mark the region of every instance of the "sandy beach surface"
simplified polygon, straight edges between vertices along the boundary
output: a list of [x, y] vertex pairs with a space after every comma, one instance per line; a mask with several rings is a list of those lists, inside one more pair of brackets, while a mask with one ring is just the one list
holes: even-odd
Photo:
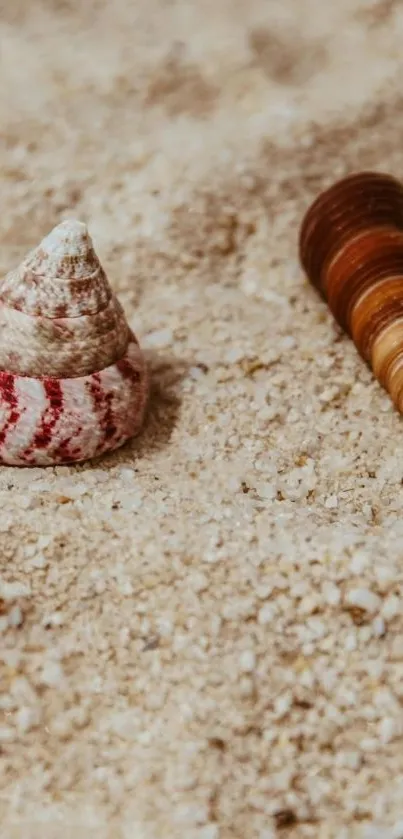
[[397, 0], [282, 0], [81, 0], [0, 1], [0, 271], [4, 274], [61, 219], [76, 217], [86, 222], [111, 281], [146, 352], [154, 382], [150, 410], [142, 437], [113, 454], [83, 466], [39, 470], [0, 468], [0, 837], [11, 839], [403, 839], [403, 436], [401, 420], [298, 266], [297, 237], [302, 214], [320, 189], [347, 172], [367, 167], [403, 176], [403, 5]]

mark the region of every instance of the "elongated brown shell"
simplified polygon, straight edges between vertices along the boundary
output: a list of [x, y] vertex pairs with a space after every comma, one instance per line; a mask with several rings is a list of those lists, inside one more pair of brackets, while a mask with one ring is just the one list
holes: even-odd
[[307, 212], [300, 230], [300, 259], [307, 276], [326, 300], [336, 320], [351, 336], [360, 353], [372, 368], [375, 375], [390, 394], [398, 409], [403, 413], [403, 185], [391, 176], [377, 173], [364, 172], [349, 176], [333, 185], [318, 197]]

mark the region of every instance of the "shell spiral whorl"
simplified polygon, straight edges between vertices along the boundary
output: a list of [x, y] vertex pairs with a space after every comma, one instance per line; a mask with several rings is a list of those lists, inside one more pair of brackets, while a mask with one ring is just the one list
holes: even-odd
[[146, 367], [138, 342], [128, 326], [122, 309], [112, 290], [96, 255], [86, 226], [79, 221], [65, 221], [56, 227], [23, 261], [17, 270], [9, 273], [0, 285], [0, 463], [14, 465], [52, 465], [85, 460], [118, 447], [140, 430], [148, 397], [148, 379]]
[[345, 177], [317, 197], [306, 214], [300, 230], [300, 259], [307, 276], [325, 298], [336, 320], [351, 336], [360, 354], [370, 365], [376, 377], [389, 393], [399, 411], [403, 413], [403, 185], [388, 175], [366, 172]]

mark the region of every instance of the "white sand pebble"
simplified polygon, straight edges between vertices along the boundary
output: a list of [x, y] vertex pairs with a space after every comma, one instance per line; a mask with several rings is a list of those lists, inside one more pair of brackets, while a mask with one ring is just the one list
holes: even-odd
[[8, 623], [10, 627], [15, 627], [20, 626], [23, 622], [23, 616], [21, 610], [17, 605], [10, 610], [8, 617]]
[[338, 507], [338, 497], [335, 495], [329, 495], [325, 502], [325, 507], [328, 509], [334, 509]]
[[285, 351], [290, 350], [296, 347], [297, 343], [296, 338], [291, 335], [287, 335], [280, 339], [279, 344], [281, 351]]
[[18, 711], [16, 715], [16, 723], [19, 734], [24, 734], [33, 728], [37, 724], [38, 720], [38, 715], [36, 710], [26, 706], [22, 706]]
[[255, 653], [251, 650], [246, 650], [242, 652], [239, 661], [239, 668], [241, 672], [247, 673], [251, 672], [255, 669], [256, 663], [256, 658]]
[[197, 839], [219, 839], [219, 828], [218, 824], [214, 823], [210, 823], [200, 828], [197, 834]]
[[362, 609], [367, 612], [374, 613], [380, 608], [381, 600], [378, 595], [366, 588], [354, 588], [347, 592], [346, 601], [348, 605]]
[[372, 625], [373, 631], [375, 637], [382, 637], [385, 633], [386, 629], [384, 620], [381, 616], [377, 616], [374, 620]]
[[276, 611], [274, 606], [271, 604], [266, 604], [259, 610], [258, 617], [258, 623], [261, 625], [266, 625], [271, 623], [274, 619]]
[[151, 348], [160, 348], [164, 347], [171, 346], [173, 342], [173, 332], [169, 328], [165, 328], [160, 330], [149, 333], [144, 341], [144, 345]]
[[31, 592], [29, 586], [25, 584], [17, 582], [11, 583], [4, 581], [0, 581], [0, 597], [4, 600], [12, 600], [18, 597], [22, 597], [30, 595]]
[[276, 699], [274, 706], [274, 710], [277, 717], [280, 718], [286, 715], [289, 711], [291, 707], [292, 703], [292, 696], [290, 692], [282, 694]]
[[61, 665], [56, 661], [49, 661], [44, 664], [42, 672], [42, 679], [43, 683], [49, 686], [57, 686], [61, 684], [63, 680], [63, 671]]
[[350, 565], [351, 572], [354, 574], [361, 574], [367, 567], [369, 562], [369, 558], [367, 554], [363, 551], [358, 550], [354, 555], [351, 560]]
[[14, 729], [9, 726], [0, 726], [0, 743], [9, 743], [15, 740], [16, 733]]
[[209, 580], [207, 576], [201, 572], [196, 571], [191, 575], [190, 579], [190, 583], [191, 587], [196, 593], [200, 593], [206, 590], [209, 584]]
[[397, 732], [397, 728], [396, 721], [391, 717], [385, 717], [380, 721], [379, 728], [379, 738], [382, 743], [386, 744], [392, 741]]
[[337, 605], [340, 601], [341, 597], [341, 592], [337, 585], [336, 585], [330, 581], [325, 581], [322, 586], [322, 590], [324, 598], [327, 604], [333, 606]]
[[397, 617], [401, 610], [400, 602], [399, 598], [395, 595], [391, 595], [383, 603], [381, 612], [383, 617], [386, 621], [391, 620], [396, 617]]
[[38, 554], [32, 558], [29, 563], [30, 567], [40, 569], [45, 569], [49, 564], [49, 560], [42, 554]]

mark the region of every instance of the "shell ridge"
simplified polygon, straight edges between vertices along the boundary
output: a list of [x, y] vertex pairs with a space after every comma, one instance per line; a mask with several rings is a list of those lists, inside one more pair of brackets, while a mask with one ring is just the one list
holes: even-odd
[[121, 306], [115, 295], [111, 293], [108, 305], [99, 312], [72, 318], [68, 317], [50, 318], [35, 317], [0, 303], [0, 368], [22, 375], [51, 376], [78, 376], [106, 367], [123, 356], [131, 334]]
[[20, 413], [17, 396], [15, 392], [15, 380], [12, 373], [6, 373], [0, 380], [0, 393], [2, 401], [3, 415], [3, 422], [0, 428], [0, 450], [6, 440], [8, 432], [18, 421], [20, 417]]
[[32, 440], [23, 453], [23, 457], [27, 458], [31, 457], [34, 451], [38, 449], [45, 449], [51, 441], [54, 429], [63, 409], [63, 396], [61, 384], [58, 379], [49, 379], [47, 376], [42, 382], [46, 402], [45, 402], [39, 422]]
[[[33, 462], [31, 458], [24, 458], [23, 453], [31, 444], [45, 405], [45, 396], [42, 383], [36, 379], [23, 380], [18, 376], [14, 376], [14, 382], [15, 392], [18, 404], [18, 417], [14, 423], [8, 426], [6, 437], [0, 449], [0, 462], [10, 463], [12, 465], [29, 465]], [[0, 382], [4, 381], [8, 373], [0, 372]]]

